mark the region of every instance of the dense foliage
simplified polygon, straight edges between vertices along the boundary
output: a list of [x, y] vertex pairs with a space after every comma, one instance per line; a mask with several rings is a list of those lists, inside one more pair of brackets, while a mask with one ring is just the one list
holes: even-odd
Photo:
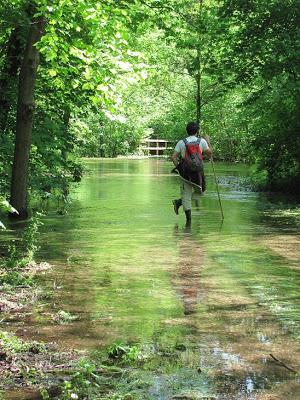
[[241, 85], [243, 91], [246, 95], [242, 105], [247, 121], [247, 128], [250, 134], [251, 145], [262, 185], [267, 188], [294, 191], [299, 191], [300, 175], [300, 134], [300, 83], [299, 79], [300, 65], [300, 25], [299, 0], [292, 0], [285, 2], [275, 0], [269, 1], [265, 0], [244, 2], [240, 0], [227, 0], [220, 10], [219, 17], [226, 21], [226, 28], [223, 33], [225, 46], [223, 52], [227, 72], [233, 74], [236, 84]]
[[154, 0], [121, 0], [116, 7], [115, 1], [79, 0], [3, 0], [0, 6], [0, 186], [1, 194], [7, 195], [11, 189], [11, 173], [20, 154], [14, 153], [16, 130], [21, 132], [26, 123], [24, 115], [18, 111], [24, 95], [20, 90], [32, 27], [39, 22], [42, 26], [37, 43], [31, 43], [33, 52], [37, 49], [35, 64], [37, 68], [36, 80], [32, 79], [32, 99], [27, 114], [33, 117], [32, 129], [27, 127], [30, 156], [28, 165], [24, 163], [24, 174], [28, 172], [27, 191], [48, 196], [55, 194], [66, 196], [71, 182], [80, 180], [82, 172], [79, 156], [109, 157], [138, 153], [140, 139], [147, 137], [168, 139], [174, 142], [183, 135], [186, 122], [192, 119], [201, 120], [202, 132], [211, 136], [216, 158], [231, 161], [249, 161], [255, 165], [256, 183], [262, 188], [296, 191], [300, 188], [299, 93], [299, 29], [300, 23], [299, 0], [284, 2], [277, 0], [224, 0], [168, 0], [161, 2]]

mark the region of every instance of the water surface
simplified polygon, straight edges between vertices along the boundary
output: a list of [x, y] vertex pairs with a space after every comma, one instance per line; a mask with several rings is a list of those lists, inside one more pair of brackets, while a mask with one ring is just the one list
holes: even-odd
[[[186, 229], [183, 210], [178, 217], [174, 214], [171, 201], [179, 195], [179, 178], [170, 174], [171, 163], [161, 160], [118, 160], [86, 160], [88, 172], [82, 182], [75, 190], [65, 216], [50, 210], [45, 219], [41, 234], [40, 258], [54, 264], [54, 271], [43, 283], [45, 290], [54, 291], [41, 306], [15, 323], [36, 339], [58, 341], [63, 346], [96, 349], [119, 340], [128, 343], [138, 343], [173, 349], [181, 345], [180, 362], [154, 379], [155, 383], [149, 390], [149, 399], [168, 399], [178, 393], [189, 391], [201, 397], [205, 395], [220, 399], [300, 399], [299, 381], [295, 373], [273, 362], [269, 353], [295, 369], [300, 370], [299, 329], [299, 233], [297, 224], [290, 218], [280, 219], [272, 218], [272, 212], [285, 206], [294, 207], [290, 199], [263, 196], [242, 188], [241, 181], [249, 173], [246, 166], [218, 164], [217, 169], [225, 218], [222, 222], [211, 166], [206, 164], [208, 190], [193, 207], [192, 228]], [[54, 324], [52, 318], [61, 309], [78, 316], [80, 320], [64, 325]]]

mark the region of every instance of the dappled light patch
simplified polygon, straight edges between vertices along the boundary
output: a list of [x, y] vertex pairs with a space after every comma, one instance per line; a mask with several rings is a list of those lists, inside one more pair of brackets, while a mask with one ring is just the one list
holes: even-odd
[[259, 238], [260, 243], [268, 247], [273, 251], [283, 257], [291, 261], [296, 262], [290, 266], [293, 268], [299, 268], [299, 263], [295, 263], [300, 261], [300, 237], [295, 235], [271, 235], [267, 236], [263, 236]]

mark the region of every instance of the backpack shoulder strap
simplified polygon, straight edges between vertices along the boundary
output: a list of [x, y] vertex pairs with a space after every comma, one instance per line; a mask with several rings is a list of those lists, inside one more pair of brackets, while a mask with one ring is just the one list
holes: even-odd
[[202, 149], [200, 144], [201, 142], [201, 137], [199, 138], [198, 136], [197, 141], [198, 146], [199, 144], [199, 148], [202, 155]]
[[188, 142], [186, 138], [184, 138], [183, 141], [185, 145], [186, 151], [190, 156], [190, 153], [191, 155], [190, 150], [188, 146]]

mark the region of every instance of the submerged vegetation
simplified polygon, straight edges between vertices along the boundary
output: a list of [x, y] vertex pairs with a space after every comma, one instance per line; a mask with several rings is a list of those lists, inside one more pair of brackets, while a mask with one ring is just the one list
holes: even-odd
[[[62, 354], [57, 353], [54, 346], [44, 345], [34, 342], [25, 342], [7, 334], [2, 334], [0, 343], [3, 356], [7, 364], [14, 360], [14, 368], [7, 368], [3, 387], [10, 385], [12, 378], [21, 386], [25, 385], [31, 388], [31, 394], [32, 398], [68, 400], [75, 399], [106, 400], [137, 400], [166, 398], [170, 400], [214, 400], [219, 398], [219, 389], [227, 387], [226, 378], [219, 375], [219, 371], [200, 366], [202, 357], [201, 350], [194, 344], [185, 345], [181, 344], [170, 344], [166, 347], [156, 343], [141, 346], [125, 344], [115, 344], [106, 349], [86, 357], [79, 358], [79, 354], [67, 352]], [[297, 372], [271, 354], [268, 362], [271, 366], [274, 362], [280, 367], [287, 370], [287, 375], [297, 376]], [[252, 393], [251, 379], [248, 374], [245, 387], [239, 387], [240, 399]], [[232, 380], [229, 387], [224, 391], [230, 399], [233, 387], [239, 384]], [[28, 357], [26, 369], [18, 361], [18, 357]], [[111, 353], [113, 347], [118, 352], [118, 356]]]
[[[74, 352], [59, 353], [54, 345], [45, 345], [41, 343], [21, 340], [8, 333], [2, 333], [0, 337], [1, 355], [0, 367], [4, 372], [4, 379], [1, 384], [2, 388], [7, 388], [11, 385], [30, 388], [33, 398], [40, 394], [39, 398], [45, 399], [56, 398], [62, 400], [80, 399], [125, 400], [140, 400], [161, 394], [168, 395], [170, 399], [181, 399], [194, 400], [206, 398], [215, 399], [210, 384], [213, 379], [209, 371], [205, 371], [195, 364], [187, 367], [183, 359], [188, 350], [186, 346], [180, 345], [163, 347], [156, 344], [140, 346], [117, 343], [88, 357], [81, 358]], [[179, 371], [181, 375], [181, 382], [174, 380], [173, 375]], [[156, 387], [159, 380], [166, 382], [163, 388]]]

